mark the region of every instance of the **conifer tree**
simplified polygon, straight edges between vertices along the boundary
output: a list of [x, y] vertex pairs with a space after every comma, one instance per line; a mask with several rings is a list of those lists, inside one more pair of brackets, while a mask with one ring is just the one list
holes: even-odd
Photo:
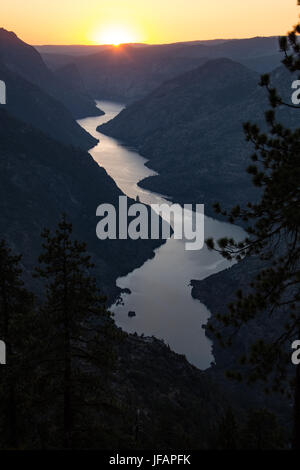
[[240, 438], [240, 448], [248, 450], [277, 450], [285, 448], [287, 439], [285, 437], [283, 430], [278, 423], [275, 415], [264, 409], [260, 409], [258, 410], [251, 410], [248, 414], [246, 422], [240, 431], [239, 440]]
[[238, 447], [238, 435], [239, 431], [235, 416], [233, 411], [230, 407], [226, 411], [219, 424], [217, 440], [217, 445], [219, 449], [226, 450], [236, 450]]
[[91, 423], [91, 415], [88, 410], [92, 407], [99, 408], [105, 399], [109, 400], [107, 377], [114, 364], [114, 349], [113, 344], [118, 334], [110, 314], [105, 308], [105, 298], [99, 294], [95, 278], [90, 274], [93, 267], [85, 245], [72, 238], [72, 224], [68, 223], [64, 214], [54, 234], [47, 230], [42, 233], [43, 241], [43, 251], [39, 259], [39, 266], [36, 270], [36, 276], [44, 280], [46, 299], [41, 311], [42, 329], [44, 333], [44, 344], [41, 351], [44, 362], [40, 377], [40, 385], [49, 399], [48, 420], [53, 429], [53, 435], [59, 436], [55, 442], [51, 443], [52, 436], [45, 437], [52, 446], [61, 440], [61, 446], [68, 448], [82, 444], [82, 436], [98, 425], [97, 420]]
[[26, 397], [27, 391], [28, 375], [30, 371], [29, 360], [31, 352], [32, 336], [35, 321], [34, 308], [34, 296], [25, 289], [21, 276], [22, 270], [20, 266], [21, 256], [15, 256], [3, 239], [0, 243], [0, 337], [6, 346], [6, 365], [1, 365], [0, 413], [1, 419], [0, 430], [0, 439], [2, 448], [16, 448], [22, 444], [25, 437], [26, 419], [24, 415], [28, 410], [24, 409], [24, 402], [28, 403]]
[[[216, 242], [212, 239], [207, 240], [207, 246], [211, 249], [216, 249], [227, 259], [240, 261], [243, 257], [255, 256], [260, 258], [262, 267], [258, 275], [250, 284], [250, 291], [244, 292], [240, 290], [236, 293], [236, 300], [229, 305], [228, 313], [218, 316], [218, 320], [224, 325], [236, 331], [242, 326], [262, 315], [269, 318], [271, 323], [275, 317], [282, 328], [273, 339], [267, 341], [260, 337], [245, 357], [240, 359], [245, 368], [248, 383], [269, 378], [271, 382], [271, 390], [286, 393], [290, 383], [294, 394], [294, 447], [300, 448], [300, 364], [296, 369], [296, 377], [290, 379], [291, 363], [291, 345], [294, 339], [300, 339], [300, 181], [300, 128], [291, 130], [278, 121], [277, 109], [284, 106], [295, 109], [295, 113], [300, 113], [299, 107], [283, 100], [273, 86], [269, 75], [262, 75], [260, 85], [266, 89], [269, 96], [270, 108], [266, 113], [267, 132], [262, 132], [257, 125], [248, 122], [244, 126], [247, 141], [252, 142], [255, 150], [252, 156], [252, 163], [247, 170], [252, 177], [254, 185], [260, 188], [261, 194], [259, 202], [255, 203], [250, 202], [246, 208], [242, 208], [238, 205], [229, 212], [222, 210], [220, 204], [215, 204], [215, 211], [227, 217], [231, 223], [242, 221], [248, 225], [246, 239], [242, 242], [236, 242], [232, 239], [224, 238]], [[280, 47], [284, 54], [283, 64], [292, 72], [300, 70], [300, 47], [298, 39], [300, 23], [286, 37], [280, 38]], [[231, 346], [231, 338], [225, 338], [220, 329], [211, 328], [224, 346]], [[243, 379], [243, 375], [240, 371], [231, 375], [239, 380]]]

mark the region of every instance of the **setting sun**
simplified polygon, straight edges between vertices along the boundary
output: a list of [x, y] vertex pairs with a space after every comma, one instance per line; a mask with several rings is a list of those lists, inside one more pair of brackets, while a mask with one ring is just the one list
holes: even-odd
[[132, 31], [121, 26], [109, 26], [111, 27], [104, 28], [98, 31], [94, 35], [94, 41], [100, 44], [111, 44], [115, 46], [126, 43], [130, 43], [138, 41], [135, 35]]

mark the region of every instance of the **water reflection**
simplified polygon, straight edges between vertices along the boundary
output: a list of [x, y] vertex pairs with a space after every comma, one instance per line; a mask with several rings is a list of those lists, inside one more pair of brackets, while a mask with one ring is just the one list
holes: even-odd
[[[123, 304], [114, 305], [110, 308], [115, 314], [116, 323], [128, 332], [135, 332], [149, 336], [153, 335], [164, 340], [175, 351], [185, 355], [191, 363], [202, 369], [208, 368], [213, 359], [210, 342], [204, 333], [202, 326], [208, 320], [210, 313], [204, 305], [191, 297], [191, 288], [189, 284], [191, 279], [203, 279], [230, 266], [229, 262], [204, 247], [201, 251], [186, 251], [184, 241], [171, 238], [157, 250], [154, 258], [146, 262], [142, 267], [135, 270], [117, 281], [118, 287], [130, 289], [131, 294], [123, 294]], [[96, 131], [97, 126], [113, 118], [123, 109], [123, 105], [109, 102], [101, 101], [97, 105], [107, 113], [103, 116], [84, 119], [79, 122], [87, 131], [100, 140], [99, 144], [89, 152], [93, 157], [107, 172], [114, 180], [123, 193], [132, 198], [139, 196], [140, 201], [147, 204], [159, 204], [168, 202], [164, 197], [138, 187], [137, 183], [142, 179], [156, 173], [145, 166], [146, 160], [132, 149], [126, 147], [119, 142]], [[243, 229], [205, 217], [205, 238], [211, 237], [220, 238], [226, 236], [243, 239]], [[128, 311], [135, 312], [136, 316], [128, 317]]]

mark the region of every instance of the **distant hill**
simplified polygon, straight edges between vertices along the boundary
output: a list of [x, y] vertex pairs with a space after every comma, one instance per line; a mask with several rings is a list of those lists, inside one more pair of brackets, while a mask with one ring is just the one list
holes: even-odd
[[78, 57], [73, 59], [83, 79], [85, 86], [94, 97], [101, 98], [115, 99], [128, 102], [133, 101], [142, 97], [157, 87], [164, 81], [184, 72], [193, 69], [205, 61], [205, 57], [199, 58], [190, 58], [183, 56], [181, 57], [171, 53], [173, 46], [151, 46], [143, 48], [134, 47], [129, 45], [106, 50], [90, 56]]
[[258, 72], [268, 72], [274, 69], [280, 62], [281, 57], [277, 37], [255, 37], [257, 38], [241, 39], [181, 42], [177, 43], [158, 45], [123, 45], [117, 48], [108, 46], [47, 46], [38, 48], [47, 64], [54, 70], [67, 64], [74, 63], [81, 75], [86, 88], [94, 97], [116, 99], [126, 102], [131, 102], [140, 99], [168, 80], [199, 66], [209, 59], [228, 58], [240, 62]]
[[14, 116], [42, 131], [43, 131], [53, 138], [67, 145], [67, 144], [87, 150], [96, 145], [97, 141], [77, 124], [71, 114], [63, 104], [48, 94], [39, 87], [30, 82], [17, 73], [12, 71], [5, 66], [0, 62], [0, 78], [5, 81], [7, 89], [7, 105], [4, 107]]
[[[206, 333], [213, 343], [213, 353], [215, 360], [215, 365], [206, 371], [206, 375], [212, 379], [224, 392], [232, 396], [233, 402], [238, 404], [242, 409], [253, 408], [260, 409], [265, 408], [273, 411], [279, 418], [283, 426], [291, 426], [292, 416], [290, 404], [279, 399], [277, 394], [266, 394], [264, 390], [266, 385], [259, 382], [250, 386], [246, 383], [228, 379], [225, 374], [229, 370], [239, 370], [245, 375], [247, 365], [240, 365], [239, 360], [257, 340], [261, 339], [272, 342], [280, 334], [282, 326], [282, 312], [277, 312], [273, 314], [271, 326], [268, 316], [260, 315], [244, 324], [234, 335], [231, 327], [226, 327], [218, 322], [217, 317], [228, 313], [228, 304], [236, 300], [236, 293], [240, 288], [244, 293], [249, 292], [250, 283], [268, 263], [264, 264], [258, 258], [253, 256], [245, 259], [231, 268], [211, 276], [201, 281], [192, 280], [192, 296], [206, 305], [212, 313], [208, 323], [216, 329], [222, 328], [222, 338], [230, 337], [233, 345], [229, 348], [222, 347], [215, 336], [207, 329]], [[292, 363], [289, 369], [292, 377], [294, 375]]]
[[158, 172], [159, 176], [151, 177], [141, 182], [142, 186], [171, 196], [181, 203], [203, 203], [207, 205], [206, 211], [212, 213], [210, 208], [213, 202], [220, 201], [230, 206], [236, 204], [237, 200], [245, 199], [245, 188], [248, 188], [246, 198], [251, 190], [245, 170], [248, 163], [249, 147], [245, 144], [242, 127], [243, 122], [258, 115], [263, 97], [257, 87], [258, 75], [245, 67], [228, 59], [218, 59], [207, 63], [195, 70], [165, 83], [146, 98], [126, 108], [115, 119], [100, 127], [101, 132], [121, 140], [137, 148], [142, 155], [149, 159], [149, 166]]
[[[102, 51], [110, 49], [115, 49], [115, 46], [111, 45], [103, 44], [105, 45], [38, 45], [34, 46], [37, 51], [44, 57], [46, 55], [57, 55], [55, 56], [62, 55], [71, 57], [78, 56], [82, 56], [95, 54]], [[150, 47], [150, 45], [142, 43], [131, 43], [123, 45], [129, 45], [133, 47], [141, 47], [143, 48]]]
[[[159, 173], [159, 176], [151, 177], [141, 182], [141, 186], [173, 197], [178, 201], [184, 203], [206, 203], [206, 212], [212, 214], [211, 205], [217, 201], [228, 207], [241, 203], [246, 203], [249, 198], [255, 198], [256, 193], [245, 170], [250, 163], [249, 156], [252, 152], [252, 145], [246, 144], [242, 127], [243, 123], [250, 120], [264, 126], [264, 111], [268, 106], [266, 94], [258, 85], [259, 76], [242, 65], [228, 59], [218, 59], [208, 62], [199, 68], [165, 83], [142, 100], [127, 107], [113, 120], [100, 127], [101, 132], [114, 137], [138, 149], [141, 154], [150, 160], [148, 165]], [[288, 94], [291, 87], [291, 78], [280, 69], [273, 75], [277, 82], [285, 86]]]
[[51, 54], [63, 55], [72, 57], [73, 56], [79, 56], [90, 55], [112, 47], [107, 45], [36, 45], [35, 48], [43, 57], [46, 54], [53, 55]]
[[[111, 50], [115, 49], [115, 46], [106, 44], [102, 45], [98, 45], [34, 45], [35, 49], [44, 57], [48, 55], [49, 57], [53, 56], [76, 57], [91, 55], [101, 52], [105, 50]], [[205, 40], [187, 41], [175, 43], [170, 43], [171, 46], [180, 44], [181, 45], [197, 45], [201, 44], [210, 46], [223, 43], [227, 41], [223, 39], [218, 39], [214, 40]], [[134, 48], [144, 48], [157, 47], [157, 45], [154, 46], [152, 44], [142, 43], [129, 43], [127, 44], [122, 44], [122, 46], [130, 46]], [[158, 46], [165, 46], [163, 45], [158, 45]], [[167, 46], [170, 44], [166, 44]]]
[[223, 57], [227, 57], [233, 59], [247, 59], [257, 57], [261, 57], [266, 56], [277, 53], [280, 56], [278, 41], [278, 37], [273, 36], [271, 37], [256, 37], [244, 39], [235, 39], [228, 41], [226, 41], [220, 44], [216, 44], [212, 50], [211, 58]]
[[96, 108], [95, 104], [87, 92], [78, 93], [78, 90], [73, 89], [62, 81], [47, 67], [42, 58], [36, 49], [19, 39], [15, 33], [0, 28], [0, 62], [13, 72], [18, 74], [30, 82], [36, 85], [53, 97], [61, 101], [69, 110], [72, 114], [74, 118], [78, 118], [95, 115], [99, 115], [100, 111]]
[[254, 70], [261, 74], [265, 73], [269, 73], [273, 71], [277, 68], [279, 64], [282, 59], [281, 55], [277, 53], [278, 54], [273, 54], [259, 57], [249, 58], [243, 59], [245, 58], [240, 58], [239, 61], [242, 64], [253, 70]]

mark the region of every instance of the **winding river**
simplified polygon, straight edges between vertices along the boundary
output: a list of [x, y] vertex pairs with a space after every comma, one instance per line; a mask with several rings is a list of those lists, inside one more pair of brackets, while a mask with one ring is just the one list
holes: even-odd
[[[185, 241], [172, 238], [155, 251], [155, 257], [145, 262], [143, 266], [117, 280], [117, 286], [131, 290], [129, 294], [122, 294], [123, 303], [111, 306], [117, 324], [128, 332], [135, 332], [149, 336], [153, 335], [163, 340], [177, 353], [184, 354], [191, 363], [203, 370], [209, 367], [213, 359], [211, 344], [202, 327], [208, 320], [210, 313], [204, 304], [191, 297], [190, 279], [203, 279], [230, 266], [229, 262], [216, 253], [207, 251], [206, 247], [199, 251], [185, 251]], [[156, 173], [145, 166], [146, 159], [132, 149], [125, 146], [116, 140], [97, 132], [97, 126], [114, 118], [123, 108], [121, 104], [105, 101], [98, 101], [97, 105], [105, 112], [104, 116], [87, 118], [79, 121], [79, 125], [101, 141], [90, 152], [95, 161], [105, 169], [125, 195], [135, 199], [138, 195], [141, 202], [148, 204], [169, 203], [162, 196], [140, 188], [137, 183], [144, 178]], [[220, 238], [227, 235], [242, 240], [244, 233], [241, 228], [205, 217], [205, 238], [211, 237]], [[134, 311], [137, 315], [131, 318], [127, 315], [129, 311]]]

